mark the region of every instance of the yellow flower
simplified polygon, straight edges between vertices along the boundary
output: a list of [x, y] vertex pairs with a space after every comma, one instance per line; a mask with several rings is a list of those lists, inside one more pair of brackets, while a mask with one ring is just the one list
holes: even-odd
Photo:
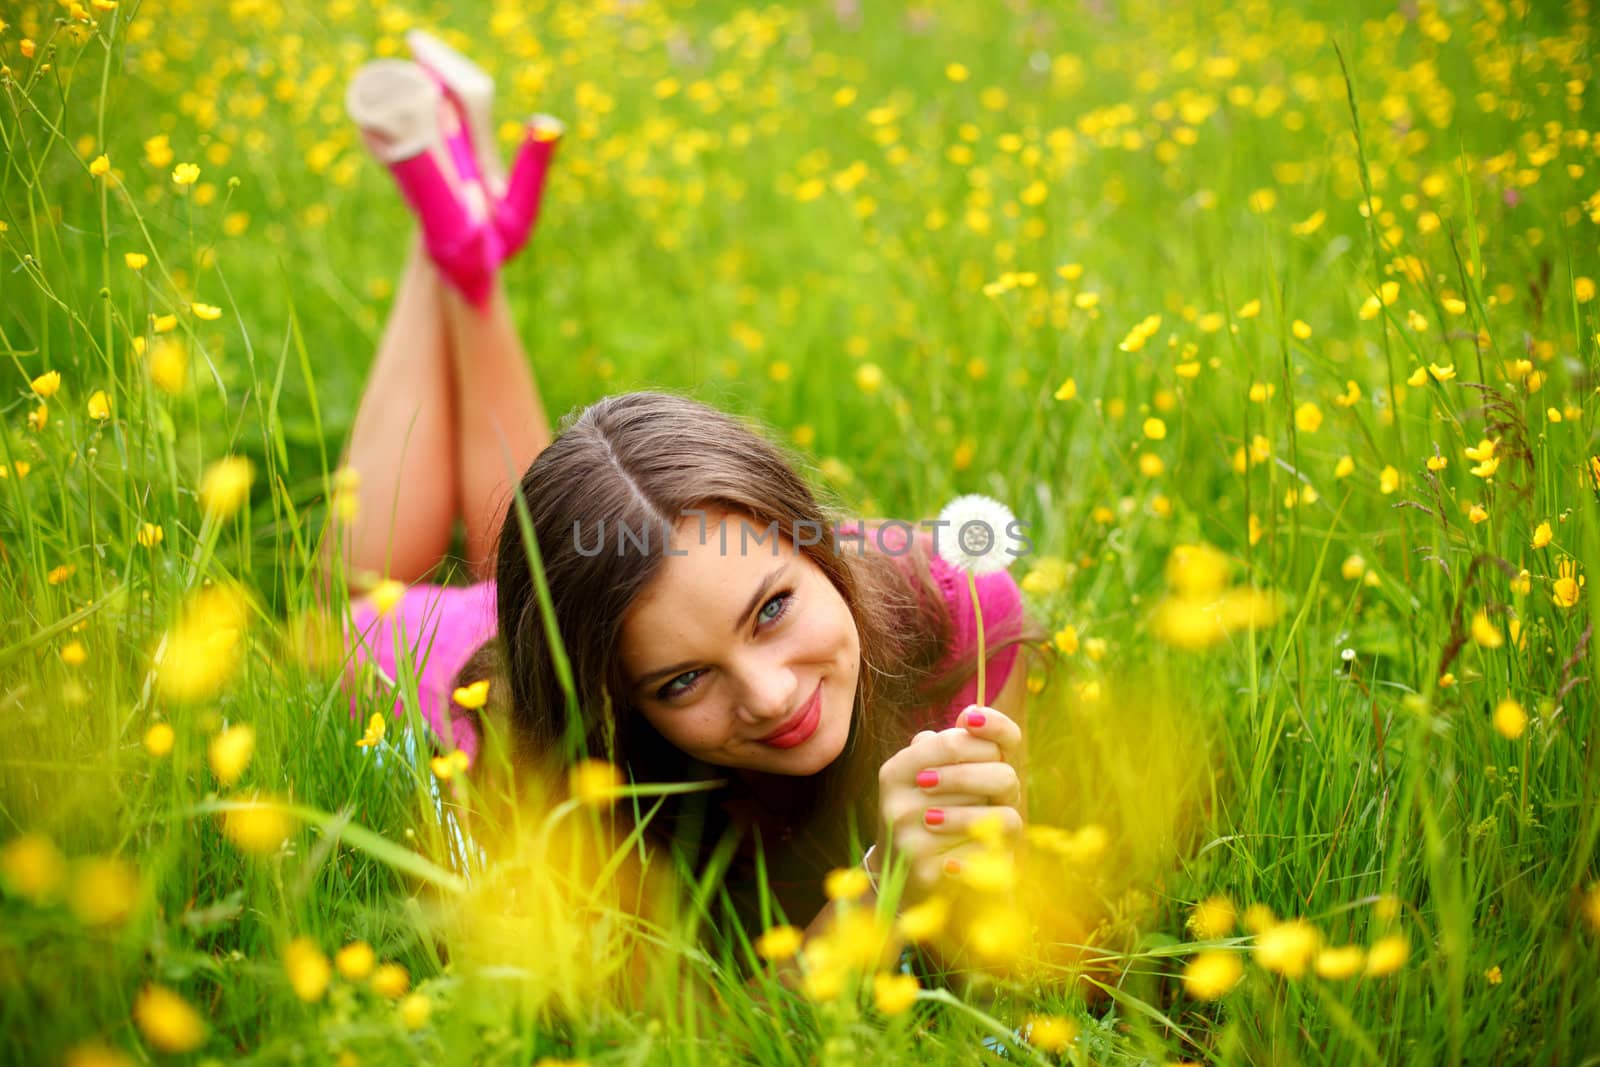
[[46, 576], [48, 585], [59, 585], [63, 583], [75, 573], [77, 567], [73, 564], [63, 564], [50, 570]]
[[945, 68], [946, 77], [951, 81], [957, 83], [964, 82], [969, 78], [970, 74], [968, 68], [964, 65], [958, 62], [950, 62]]
[[154, 333], [163, 333], [170, 332], [177, 327], [177, 314], [167, 314], [159, 316], [151, 315], [151, 328]]
[[172, 173], [172, 179], [178, 186], [190, 186], [196, 182], [200, 174], [200, 167], [193, 163], [186, 162], [177, 164]]
[[1252, 299], [1238, 309], [1236, 316], [1241, 319], [1250, 319], [1258, 316], [1261, 310], [1261, 301], [1258, 299]]
[[1078, 1033], [1078, 1025], [1074, 1020], [1052, 1015], [1040, 1015], [1034, 1014], [1027, 1017], [1024, 1035], [1029, 1044], [1046, 1052], [1059, 1053], [1074, 1041]]
[[1180, 544], [1171, 551], [1166, 567], [1166, 578], [1171, 589], [1178, 595], [1188, 597], [1203, 597], [1215, 595], [1224, 589], [1228, 578], [1229, 562], [1223, 553], [1208, 544]]
[[158, 648], [159, 683], [162, 695], [168, 699], [191, 702], [211, 698], [231, 675], [242, 655], [244, 643], [241, 638], [248, 620], [248, 605], [242, 590], [231, 584], [219, 584], [204, 589], [187, 605]]
[[570, 794], [584, 804], [592, 806], [606, 806], [613, 803], [626, 784], [619, 769], [608, 761], [590, 758], [581, 761], [570, 770], [568, 783]]
[[8, 842], [0, 851], [0, 876], [9, 891], [40, 905], [54, 897], [65, 879], [66, 861], [49, 837], [36, 833], [27, 833]]
[[1600, 933], [1600, 883], [1596, 883], [1590, 887], [1583, 900], [1582, 909], [1584, 915], [1590, 926], [1595, 930]]
[[132, 865], [118, 858], [89, 858], [78, 863], [68, 899], [68, 906], [78, 921], [87, 926], [106, 926], [124, 923], [130, 915], [139, 895], [139, 874]]
[[1232, 901], [1224, 895], [1214, 895], [1196, 904], [1186, 923], [1198, 939], [1211, 940], [1228, 936], [1232, 931], [1237, 920], [1237, 911]]
[[1365, 971], [1366, 975], [1376, 977], [1392, 974], [1403, 966], [1410, 957], [1410, 945], [1403, 935], [1391, 935], [1382, 938], [1371, 946], [1367, 956]]
[[166, 722], [157, 722], [148, 729], [143, 740], [143, 746], [152, 757], [159, 758], [164, 757], [170, 753], [175, 743], [175, 732], [172, 726]]
[[1585, 304], [1594, 299], [1596, 292], [1596, 284], [1594, 280], [1586, 276], [1580, 276], [1574, 280], [1574, 296], [1578, 303]]
[[207, 321], [213, 321], [219, 319], [222, 314], [222, 309], [216, 306], [198, 302], [193, 302], [190, 306], [192, 312], [197, 318]]
[[467, 710], [475, 710], [483, 708], [487, 701], [490, 682], [486, 679], [473, 682], [466, 686], [454, 688], [452, 695], [452, 699], [455, 704]]
[[901, 935], [912, 943], [924, 943], [937, 936], [946, 927], [951, 902], [944, 895], [934, 895], [902, 911], [897, 921], [897, 927]]
[[404, 966], [398, 963], [391, 962], [380, 965], [373, 971], [370, 984], [373, 991], [379, 995], [392, 999], [397, 999], [406, 993], [410, 986], [410, 977]]
[[61, 385], [61, 375], [58, 371], [52, 370], [38, 376], [31, 381], [32, 391], [43, 399], [49, 399], [55, 395]]
[[1342, 455], [1336, 463], [1334, 471], [1334, 475], [1336, 479], [1342, 479], [1354, 472], [1355, 464], [1352, 456], [1346, 455]]
[[1077, 385], [1074, 378], [1068, 377], [1054, 393], [1054, 398], [1059, 401], [1069, 401], [1076, 397], [1077, 393]]
[[1235, 987], [1243, 975], [1243, 965], [1237, 953], [1217, 950], [1203, 952], [1197, 955], [1186, 964], [1183, 978], [1185, 989], [1190, 995], [1202, 1000], [1216, 1000], [1225, 995]]
[[1579, 599], [1582, 586], [1586, 583], [1586, 578], [1578, 575], [1575, 562], [1571, 560], [1563, 560], [1558, 566], [1558, 576], [1553, 584], [1552, 595], [1552, 602], [1561, 608], [1570, 608], [1576, 605]]
[[1313, 333], [1312, 327], [1305, 322], [1299, 319], [1294, 319], [1291, 325], [1291, 332], [1296, 339], [1303, 340], [1309, 339]]
[[1427, 368], [1418, 365], [1406, 379], [1407, 385], [1413, 388], [1420, 388], [1426, 385], [1428, 381], [1428, 373]]
[[1438, 684], [1441, 689], [1447, 689], [1453, 687], [1456, 683], [1456, 677], [1453, 673], [1447, 671], [1440, 676], [1438, 680]]
[[1486, 509], [1481, 504], [1475, 503], [1469, 507], [1468, 514], [1469, 521], [1475, 525], [1480, 524], [1488, 519], [1489, 515]]
[[1256, 961], [1264, 968], [1292, 979], [1303, 975], [1319, 947], [1320, 936], [1315, 928], [1303, 920], [1297, 919], [1278, 923], [1259, 933], [1255, 950]]
[[111, 413], [111, 406], [109, 396], [102, 390], [96, 390], [89, 398], [87, 402], [87, 412], [90, 418], [99, 421], [109, 420]]
[[797, 927], [790, 925], [781, 925], [767, 930], [758, 938], [755, 946], [758, 954], [763, 958], [772, 961], [786, 960], [794, 957], [803, 944], [803, 932]]
[[1499, 466], [1500, 458], [1496, 456], [1490, 456], [1469, 469], [1470, 474], [1486, 480], [1492, 478]]
[[298, 998], [307, 1003], [314, 1003], [322, 998], [331, 979], [332, 969], [327, 958], [311, 938], [303, 936], [290, 941], [283, 951], [283, 962], [291, 987]]
[[1321, 977], [1336, 980], [1348, 979], [1361, 972], [1366, 959], [1365, 951], [1359, 946], [1352, 945], [1335, 948], [1324, 949], [1318, 953], [1315, 962], [1315, 971]]
[[235, 846], [246, 852], [262, 854], [273, 852], [281, 847], [293, 831], [294, 825], [289, 816], [270, 798], [252, 796], [248, 798], [236, 798], [246, 806], [222, 813], [222, 832]]
[[152, 382], [163, 392], [169, 395], [176, 395], [181, 392], [186, 382], [188, 365], [187, 351], [182, 343], [172, 340], [164, 340], [153, 346], [148, 359], [147, 368]]
[[1353, 380], [1347, 380], [1345, 391], [1341, 396], [1335, 398], [1335, 404], [1344, 408], [1352, 407], [1360, 401], [1362, 394], [1358, 383]]
[[171, 1053], [184, 1053], [198, 1048], [205, 1040], [207, 1028], [200, 1014], [176, 993], [160, 985], [149, 984], [140, 992], [134, 1004], [133, 1015], [139, 1029], [147, 1041], [161, 1051]]
[[89, 165], [89, 171], [92, 176], [99, 177], [106, 175], [110, 170], [110, 163], [107, 155], [101, 154], [94, 159]]
[[144, 522], [136, 533], [136, 540], [141, 547], [151, 548], [160, 543], [164, 540], [164, 530], [160, 525]]
[[1488, 984], [1495, 986], [1500, 985], [1503, 981], [1503, 974], [1500, 965], [1494, 965], [1484, 971], [1484, 977]]
[[339, 974], [348, 981], [356, 982], [362, 980], [372, 973], [376, 961], [374, 950], [366, 941], [356, 941], [342, 947], [335, 955], [334, 964]]
[[1542, 521], [1536, 527], [1532, 538], [1531, 547], [1535, 549], [1541, 549], [1550, 544], [1553, 538], [1553, 532], [1549, 521]]
[[1317, 404], [1308, 401], [1299, 405], [1295, 412], [1295, 422], [1297, 430], [1303, 433], [1315, 433], [1323, 423], [1323, 414]]
[[1498, 702], [1492, 715], [1492, 723], [1497, 732], [1508, 740], [1518, 740], [1526, 730], [1529, 719], [1527, 714], [1520, 704], [1509, 696]]
[[825, 966], [817, 965], [807, 970], [801, 981], [802, 991], [807, 998], [818, 1003], [827, 1003], [837, 999], [843, 990], [844, 974], [842, 968], [832, 965]]
[[1080, 644], [1078, 632], [1075, 627], [1068, 625], [1057, 631], [1053, 637], [1053, 644], [1057, 650], [1066, 655], [1073, 655], [1079, 650]]
[[203, 476], [200, 491], [201, 499], [208, 515], [220, 519], [226, 519], [238, 511], [248, 498], [254, 474], [253, 465], [247, 457], [227, 456], [211, 464]]
[[430, 999], [423, 993], [412, 993], [400, 1003], [399, 1012], [403, 1025], [409, 1030], [416, 1031], [426, 1026], [431, 1015], [432, 1007]]
[[1146, 419], [1143, 425], [1143, 433], [1149, 440], [1164, 440], [1167, 434], [1167, 427], [1162, 419], [1155, 417], [1151, 417]]
[[29, 412], [27, 419], [30, 430], [38, 431], [44, 429], [48, 422], [48, 406], [42, 403], [33, 411]]
[[356, 742], [357, 747], [374, 747], [382, 741], [386, 733], [387, 720], [385, 715], [381, 713], [374, 713], [369, 721], [362, 738]]
[[1470, 446], [1464, 449], [1465, 456], [1476, 462], [1484, 461], [1494, 457], [1498, 443], [1498, 439], [1494, 440], [1483, 438], [1476, 447]]
[[1504, 638], [1501, 632], [1490, 619], [1486, 611], [1481, 609], [1475, 613], [1471, 625], [1471, 635], [1475, 643], [1482, 647], [1492, 649], [1502, 647], [1504, 643]]
[[1428, 369], [1429, 373], [1438, 381], [1442, 383], [1452, 380], [1456, 377], [1456, 372], [1453, 364], [1447, 365], [1429, 364]]
[[87, 661], [87, 650], [81, 641], [73, 640], [62, 647], [59, 654], [62, 661], [69, 666], [78, 666]]
[[824, 891], [829, 900], [855, 900], [868, 892], [871, 887], [870, 877], [864, 868], [857, 866], [831, 870], [824, 878]]
[[1366, 562], [1360, 554], [1352, 554], [1345, 559], [1341, 566], [1341, 576], [1348, 581], [1354, 581], [1360, 579], [1366, 572]]
[[861, 391], [870, 394], [876, 393], [882, 386], [885, 377], [882, 370], [876, 363], [863, 363], [855, 370], [855, 382]]
[[387, 616], [394, 608], [406, 591], [405, 584], [393, 579], [384, 579], [368, 592], [367, 598], [379, 617]]
[[1391, 465], [1386, 465], [1380, 473], [1379, 482], [1380, 492], [1385, 495], [1393, 494], [1400, 487], [1400, 472]]
[[1046, 595], [1058, 592], [1065, 586], [1072, 573], [1070, 566], [1062, 558], [1051, 556], [1042, 556], [1036, 560], [1027, 575], [1022, 579], [1021, 586], [1024, 591], [1038, 595]]
[[216, 735], [209, 744], [208, 753], [210, 765], [220, 784], [226, 787], [231, 786], [240, 778], [252, 759], [255, 745], [255, 732], [249, 724], [237, 724]]
[[148, 263], [148, 256], [142, 253], [134, 252], [126, 252], [123, 257], [126, 266], [135, 271], [142, 270]]
[[1437, 454], [1429, 457], [1426, 461], [1426, 467], [1430, 472], [1437, 473], [1446, 469], [1449, 462], [1447, 458]]
[[101, 1044], [91, 1042], [77, 1044], [67, 1050], [63, 1062], [63, 1067], [134, 1067], [134, 1061], [122, 1052]]
[[1325, 211], [1319, 209], [1306, 218], [1291, 225], [1291, 231], [1296, 236], [1308, 236], [1316, 232], [1324, 224], [1326, 217]]
[[901, 1014], [910, 1008], [915, 1000], [920, 987], [915, 975], [879, 973], [874, 978], [874, 1003], [878, 1011], [885, 1016], [893, 1016]]
[[459, 750], [454, 750], [447, 754], [433, 757], [430, 761], [430, 766], [434, 774], [442, 780], [449, 780], [459, 773], [464, 773], [469, 767], [469, 759], [465, 753]]
[[1531, 572], [1526, 569], [1521, 569], [1517, 577], [1511, 580], [1509, 584], [1511, 590], [1515, 595], [1524, 596], [1528, 595], [1532, 589], [1532, 579]]

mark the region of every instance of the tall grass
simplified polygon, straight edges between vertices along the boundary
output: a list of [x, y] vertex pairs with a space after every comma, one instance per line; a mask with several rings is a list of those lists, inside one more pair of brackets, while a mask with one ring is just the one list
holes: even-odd
[[[1590, 3], [895, 5], [133, 3], [0, 7], [0, 344], [14, 381], [0, 420], [0, 1047], [9, 1063], [157, 1057], [334, 1062], [972, 1062], [1600, 1062], [1600, 815], [1592, 632], [1599, 463], [1593, 459], [1600, 186]], [[489, 777], [440, 776], [417, 704], [415, 665], [344, 692], [343, 593], [322, 604], [316, 570], [337, 460], [380, 329], [410, 221], [339, 107], [347, 78], [414, 24], [444, 31], [497, 74], [502, 118], [546, 110], [571, 122], [538, 235], [506, 280], [548, 406], [559, 412], [613, 391], [664, 384], [761, 418], [816, 459], [811, 476], [856, 513], [918, 518], [961, 491], [997, 495], [1032, 523], [1039, 555], [1018, 567], [1031, 607], [1057, 634], [1030, 688], [1030, 812], [1056, 865], [1032, 891], [1026, 979], [945, 987], [926, 976], [911, 1010], [885, 1013], [869, 976], [835, 996], [781, 987], [742, 931], [702, 929], [716, 879], [641, 870], [637, 838], [595, 848], [606, 810], [555, 790], [531, 807], [495, 804]], [[373, 745], [356, 745], [394, 686], [406, 710]], [[1223, 602], [1252, 604], [1258, 626], [1217, 625]], [[228, 484], [226, 457], [248, 458], [251, 477]], [[374, 974], [345, 945], [404, 968]], [[495, 864], [477, 846], [492, 837], [514, 846]], [[645, 815], [659, 790], [621, 801]]]

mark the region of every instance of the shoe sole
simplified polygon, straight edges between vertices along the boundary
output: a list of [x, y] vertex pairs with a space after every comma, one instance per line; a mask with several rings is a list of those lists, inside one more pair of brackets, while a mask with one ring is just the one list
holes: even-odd
[[378, 159], [387, 163], [405, 161], [440, 146], [438, 111], [441, 95], [439, 88], [416, 63], [396, 59], [379, 59], [362, 66], [347, 88], [345, 103], [347, 113], [361, 130], [369, 148]]
[[478, 158], [479, 165], [497, 177], [503, 177], [503, 171], [491, 130], [493, 101], [495, 89], [492, 78], [479, 66], [438, 38], [422, 30], [414, 29], [406, 34], [407, 46], [418, 62], [438, 79], [455, 99]]

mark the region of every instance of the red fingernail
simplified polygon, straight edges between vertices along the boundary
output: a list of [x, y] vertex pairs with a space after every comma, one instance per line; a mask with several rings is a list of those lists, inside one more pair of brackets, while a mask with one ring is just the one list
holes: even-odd
[[946, 874], [954, 875], [959, 873], [962, 865], [959, 860], [952, 858], [947, 858], [944, 864], [944, 870]]
[[980, 712], [969, 712], [967, 719], [967, 725], [970, 727], [982, 727], [985, 723], [986, 719], [984, 714]]
[[945, 814], [942, 809], [934, 808], [929, 808], [925, 810], [925, 823], [929, 826], [938, 826], [943, 824], [945, 820]]
[[916, 777], [916, 782], [919, 787], [926, 788], [937, 786], [939, 779], [939, 773], [935, 770], [922, 770]]

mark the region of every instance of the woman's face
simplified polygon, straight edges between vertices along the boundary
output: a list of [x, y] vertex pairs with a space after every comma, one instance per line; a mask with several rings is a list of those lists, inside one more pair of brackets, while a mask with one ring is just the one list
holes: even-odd
[[708, 512], [703, 544], [697, 517], [680, 524], [661, 570], [629, 609], [622, 626], [620, 652], [631, 702], [667, 741], [690, 756], [712, 765], [793, 776], [817, 774], [842, 753], [848, 735], [860, 665], [859, 633], [844, 600], [820, 568], [785, 537], [774, 538], [751, 521], [728, 513]]

